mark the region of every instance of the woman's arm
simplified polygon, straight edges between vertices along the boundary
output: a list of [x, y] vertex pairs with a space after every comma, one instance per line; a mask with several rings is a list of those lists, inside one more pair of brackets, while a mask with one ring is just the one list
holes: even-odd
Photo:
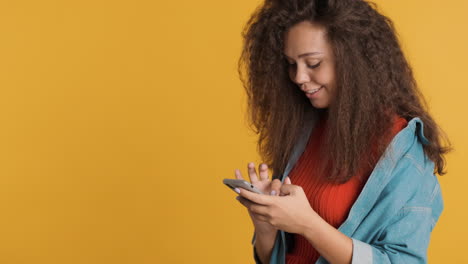
[[[272, 251], [275, 241], [278, 229], [277, 229], [268, 223], [263, 221], [259, 221], [250, 210], [248, 211], [255, 229], [254, 249], [257, 254], [256, 259], [258, 258], [262, 263], [269, 263], [270, 261]], [[259, 174], [255, 169], [255, 164], [251, 162], [247, 165], [250, 180], [252, 184], [264, 193], [267, 193], [274, 196], [280, 194], [281, 181], [277, 179], [270, 181], [268, 173], [268, 166], [265, 164], [260, 164], [258, 170]], [[243, 179], [241, 172], [239, 170], [235, 170], [235, 175], [237, 179]], [[238, 201], [243, 198], [237, 197]], [[236, 191], [241, 192], [237, 188]], [[288, 181], [290, 183], [289, 178]]]
[[270, 263], [270, 259], [272, 251], [275, 241], [277, 232], [265, 232], [255, 230], [255, 236], [254, 249], [261, 263], [265, 264]]
[[317, 215], [310, 220], [310, 225], [303, 230], [300, 234], [307, 239], [310, 244], [330, 263], [351, 263], [353, 250], [353, 243], [352, 239], [345, 235], [329, 224], [322, 218], [318, 215]]

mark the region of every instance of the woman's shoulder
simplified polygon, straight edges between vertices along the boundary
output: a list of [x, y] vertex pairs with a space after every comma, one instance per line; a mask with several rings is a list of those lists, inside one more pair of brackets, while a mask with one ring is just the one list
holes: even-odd
[[[423, 122], [418, 118], [414, 118], [406, 122], [407, 124], [395, 138], [391, 145], [391, 148], [384, 160], [385, 166], [382, 168], [392, 172], [389, 176], [389, 185], [397, 185], [390, 188], [398, 186], [407, 191], [412, 190], [417, 193], [420, 198], [424, 200], [430, 198], [434, 190], [439, 188], [438, 180], [434, 172], [435, 165], [427, 156], [424, 151], [423, 147], [427, 140], [424, 136], [423, 129]], [[406, 120], [398, 122], [404, 124]], [[414, 194], [409, 194], [415, 197]]]

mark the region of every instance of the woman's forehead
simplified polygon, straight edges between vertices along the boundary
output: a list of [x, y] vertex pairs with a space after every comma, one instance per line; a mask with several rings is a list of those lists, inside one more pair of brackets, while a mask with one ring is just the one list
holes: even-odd
[[293, 26], [285, 33], [284, 46], [284, 53], [286, 56], [294, 59], [305, 53], [315, 53], [311, 55], [322, 53], [321, 54], [328, 52], [328, 43], [326, 37], [326, 32], [324, 28], [316, 24], [312, 24], [311, 22], [305, 21], [297, 24]]

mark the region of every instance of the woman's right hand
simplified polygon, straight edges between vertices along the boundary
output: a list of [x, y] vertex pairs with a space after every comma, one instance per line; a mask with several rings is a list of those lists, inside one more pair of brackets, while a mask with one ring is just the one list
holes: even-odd
[[[259, 165], [259, 173], [256, 172], [254, 163], [250, 162], [247, 166], [248, 173], [250, 180], [251, 184], [253, 185], [263, 193], [269, 195], [279, 195], [281, 186], [282, 184], [280, 180], [276, 179], [272, 181], [270, 180], [268, 170], [268, 166], [263, 163]], [[256, 214], [248, 210], [250, 216], [254, 225], [256, 232], [267, 232], [265, 233], [275, 232], [277, 229], [273, 226], [267, 222], [261, 221], [257, 219]], [[235, 177], [238, 179], [243, 179], [242, 175], [239, 169], [235, 169]]]

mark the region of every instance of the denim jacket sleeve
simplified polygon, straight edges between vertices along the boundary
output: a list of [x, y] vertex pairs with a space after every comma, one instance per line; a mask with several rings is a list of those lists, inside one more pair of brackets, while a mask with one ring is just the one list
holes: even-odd
[[[424, 187], [416, 189], [415, 193], [410, 195], [410, 200], [401, 207], [389, 220], [386, 225], [376, 238], [369, 243], [366, 243], [352, 237], [353, 243], [353, 253], [352, 264], [377, 263], [427, 263], [427, 250], [429, 243], [431, 233], [440, 215], [443, 208], [443, 203], [439, 183], [435, 180], [430, 180], [436, 177], [431, 171], [426, 170], [425, 177], [415, 177], [421, 180], [430, 177], [428, 181], [419, 183]], [[405, 192], [413, 188], [408, 187]], [[407, 175], [408, 178], [415, 175]]]
[[431, 212], [430, 208], [420, 207], [413, 208], [403, 208], [392, 224], [387, 229], [377, 241], [371, 244], [365, 243], [353, 238], [353, 253], [352, 264], [377, 263], [427, 263], [426, 252], [429, 241], [431, 225], [432, 220], [430, 216]]

